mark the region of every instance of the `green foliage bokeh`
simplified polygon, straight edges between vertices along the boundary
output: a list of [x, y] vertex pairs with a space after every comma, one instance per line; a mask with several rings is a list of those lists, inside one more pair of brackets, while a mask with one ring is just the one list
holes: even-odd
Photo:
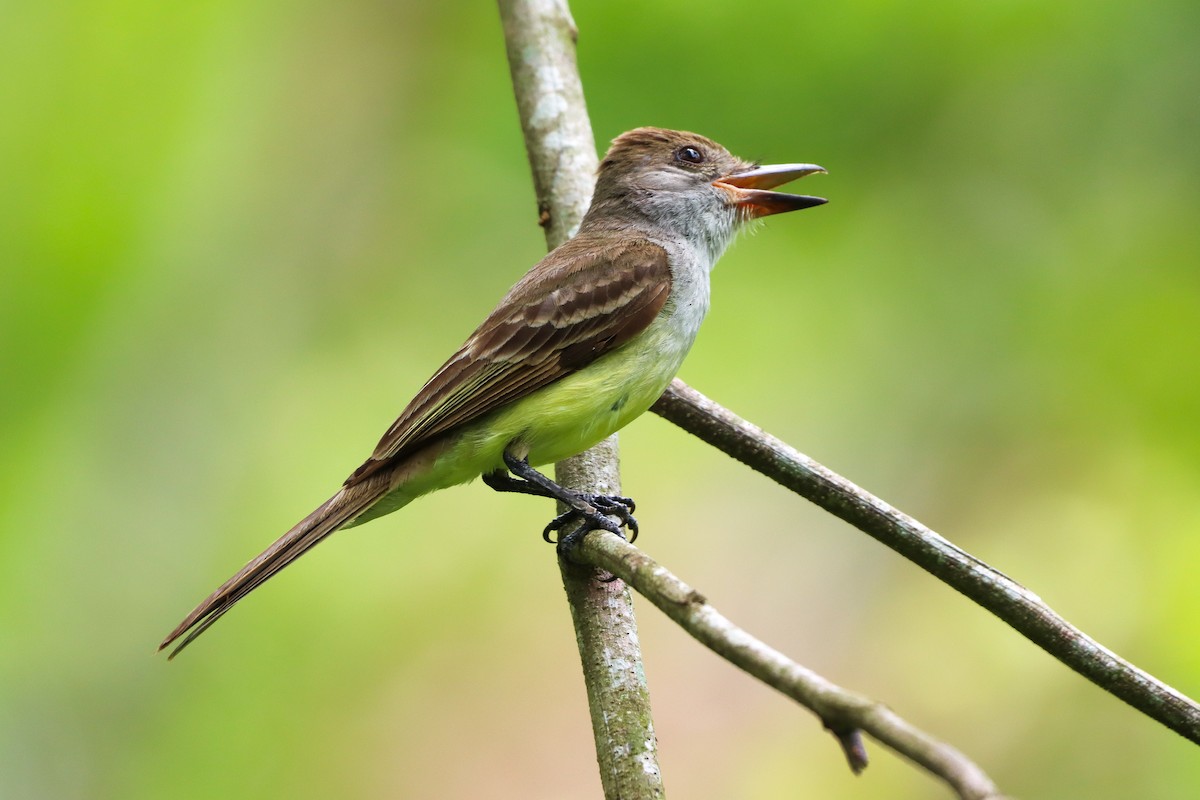
[[[595, 798], [599, 791], [570, 625], [552, 556], [537, 534], [550, 506], [472, 486], [446, 492], [328, 543], [241, 606], [174, 664], [152, 656], [155, 643], [204, 595], [335, 489], [417, 388], [543, 249], [495, 8], [490, 3], [269, 2], [173, 4], [112, 0], [98, 3], [7, 3], [0, 50], [0, 798]], [[935, 3], [635, 2], [576, 2], [582, 75], [599, 144], [644, 123], [701, 131], [748, 158], [825, 164], [802, 188], [832, 199], [827, 207], [774, 219], [735, 246], [714, 275], [714, 309], [682, 376], [696, 387], [902, 508], [1024, 583], [1099, 640], [1193, 697], [1200, 689], [1200, 47], [1200, 6], [1190, 0]], [[1193, 797], [1200, 777], [1196, 748], [1090, 686], [982, 611], [875, 543], [649, 415], [622, 434], [625, 489], [638, 498], [644, 547], [754, 633], [834, 680], [878, 698], [973, 757], [1014, 797]], [[945, 791], [876, 745], [871, 769], [855, 780], [813, 718], [715, 659], [645, 605], [640, 619], [666, 783], [676, 797], [927, 798]]]

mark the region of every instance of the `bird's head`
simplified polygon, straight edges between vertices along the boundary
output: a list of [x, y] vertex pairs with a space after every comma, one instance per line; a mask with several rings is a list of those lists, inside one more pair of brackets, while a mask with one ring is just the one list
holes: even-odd
[[594, 202], [621, 198], [634, 202], [648, 201], [653, 205], [674, 205], [683, 210], [711, 204], [732, 208], [741, 220], [821, 205], [826, 202], [823, 198], [770, 191], [776, 187], [813, 173], [826, 172], [822, 167], [812, 164], [759, 165], [736, 157], [720, 144], [695, 133], [643, 126], [627, 132], [615, 139], [600, 165]]
[[814, 164], [757, 165], [734, 156], [720, 144], [695, 133], [643, 126], [616, 137], [601, 163], [589, 217], [623, 220], [634, 217], [646, 220], [670, 233], [677, 233], [723, 250], [739, 224], [756, 218], [825, 204], [824, 198], [775, 192], [773, 188], [824, 169]]

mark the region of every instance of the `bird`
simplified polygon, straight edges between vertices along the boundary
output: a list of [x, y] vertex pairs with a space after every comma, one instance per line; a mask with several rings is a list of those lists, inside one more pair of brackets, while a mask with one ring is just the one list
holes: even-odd
[[557, 498], [569, 508], [547, 526], [544, 536], [557, 531], [559, 549], [567, 549], [591, 529], [637, 533], [631, 498], [569, 491], [535, 469], [585, 451], [648, 410], [671, 382], [691, 347], [710, 304], [710, 271], [740, 230], [761, 217], [825, 204], [824, 198], [773, 191], [775, 187], [825, 169], [809, 163], [763, 165], [738, 158], [717, 142], [696, 133], [642, 126], [616, 137], [598, 167], [593, 198], [576, 235], [549, 253], [520, 279], [456, 352], [433, 374], [378, 442], [373, 452], [330, 497], [201, 602], [159, 645], [172, 659], [248, 594], [333, 533], [396, 511], [426, 493], [482, 478], [492, 489]]

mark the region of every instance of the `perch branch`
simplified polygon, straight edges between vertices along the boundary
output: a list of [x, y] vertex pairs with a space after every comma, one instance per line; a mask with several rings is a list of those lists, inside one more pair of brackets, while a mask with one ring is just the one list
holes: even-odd
[[612, 534], [598, 530], [585, 537], [579, 552], [584, 559], [614, 574], [634, 588], [701, 643], [735, 665], [816, 713], [840, 744], [854, 772], [859, 773], [866, 765], [866, 756], [859, 734], [860, 730], [944, 780], [962, 798], [969, 800], [995, 800], [1002, 795], [982, 770], [954, 748], [931, 737], [882, 704], [853, 693], [806, 669], [740, 628], [722, 615], [700, 594], [640, 550]]

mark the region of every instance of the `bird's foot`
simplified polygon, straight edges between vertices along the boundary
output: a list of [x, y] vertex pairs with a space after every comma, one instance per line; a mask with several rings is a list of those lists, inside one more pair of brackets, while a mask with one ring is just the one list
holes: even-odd
[[498, 471], [483, 475], [486, 484], [499, 491], [512, 491], [556, 498], [571, 509], [555, 518], [544, 528], [543, 537], [547, 542], [556, 544], [559, 555], [566, 555], [591, 530], [602, 529], [623, 537], [622, 528], [627, 527], [629, 531], [628, 541], [634, 541], [638, 533], [638, 524], [633, 514], [637, 504], [629, 497], [572, 491], [561, 486], [529, 465], [527, 460], [505, 451], [503, 460], [511, 475]]
[[[555, 543], [560, 554], [565, 554], [575, 547], [589, 531], [599, 529], [608, 531], [632, 542], [636, 540], [639, 530], [637, 520], [633, 515], [636, 505], [632, 498], [610, 495], [580, 493], [575, 496], [583, 508], [574, 507], [553, 519], [543, 531], [543, 537], [547, 542]], [[630, 532], [627, 538], [622, 530], [626, 526]], [[552, 534], [557, 534], [557, 538], [552, 538]]]

